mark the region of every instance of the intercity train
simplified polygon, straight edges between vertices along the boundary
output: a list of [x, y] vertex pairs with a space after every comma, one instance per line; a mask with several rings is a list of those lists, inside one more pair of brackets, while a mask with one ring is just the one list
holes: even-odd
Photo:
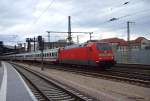
[[103, 69], [105, 68], [109, 68], [115, 64], [115, 61], [113, 52], [111, 47], [108, 43], [100, 42], [89, 42], [82, 44], [72, 45], [64, 47], [52, 49], [48, 49], [43, 51], [43, 53], [41, 53], [41, 51], [32, 52], [19, 54], [8, 55], [3, 57], [3, 58], [11, 60], [31, 61], [36, 61], [41, 62], [42, 60], [42, 56], [44, 62], [57, 63], [62, 64], [77, 65], [88, 66], [95, 67]]

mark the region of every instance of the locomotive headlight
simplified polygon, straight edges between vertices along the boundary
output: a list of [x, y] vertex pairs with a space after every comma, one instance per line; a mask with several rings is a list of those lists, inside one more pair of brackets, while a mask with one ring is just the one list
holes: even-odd
[[96, 61], [96, 63], [99, 63], [99, 61]]

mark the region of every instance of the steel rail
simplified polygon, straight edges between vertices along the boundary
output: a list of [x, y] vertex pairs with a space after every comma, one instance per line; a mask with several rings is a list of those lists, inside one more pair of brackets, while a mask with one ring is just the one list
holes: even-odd
[[[83, 95], [80, 93], [79, 92], [75, 94], [71, 92], [67, 89], [62, 86], [62, 85], [55, 82], [56, 81], [51, 80], [47, 77], [37, 72], [25, 67], [15, 64], [12, 65], [17, 69], [17, 70], [25, 75], [36, 87], [37, 88], [39, 89], [42, 94], [43, 92], [43, 96], [44, 94], [48, 100], [49, 101], [58, 101], [62, 100], [71, 101], [93, 101], [97, 100], [93, 98], [93, 99], [88, 96]], [[21, 68], [16, 68], [18, 67], [23, 67]], [[57, 94], [55, 93], [53, 92], [57, 92]], [[38, 78], [38, 79], [36, 78], [37, 76]], [[39, 82], [43, 81], [42, 82], [42, 83]], [[51, 85], [53, 86], [48, 86]], [[38, 84], [40, 85], [37, 85]]]

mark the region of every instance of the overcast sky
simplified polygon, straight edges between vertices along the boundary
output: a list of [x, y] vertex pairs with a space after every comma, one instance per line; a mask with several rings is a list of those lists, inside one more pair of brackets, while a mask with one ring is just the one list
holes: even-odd
[[[133, 22], [130, 27], [131, 31], [131, 39], [135, 39], [137, 37], [142, 36], [150, 39], [150, 0], [1, 0], [0, 7], [0, 40], [5, 41], [5, 43], [21, 42], [25, 41], [25, 38], [30, 37], [39, 36], [37, 35], [42, 35], [46, 38], [47, 35], [46, 30], [55, 31], [67, 31], [68, 21], [68, 16], [71, 16], [72, 27], [72, 31], [84, 31], [88, 32], [90, 31], [94, 32], [92, 39], [101, 39], [113, 37], [117, 37], [126, 39], [127, 35], [126, 22], [129, 21]], [[74, 41], [76, 41], [76, 36], [79, 35], [80, 41], [81, 43], [89, 39], [89, 35], [85, 34], [73, 34]], [[59, 39], [63, 39], [68, 34], [58, 34], [54, 33], [56, 34], [51, 34], [51, 42]], [[113, 18], [119, 18], [118, 20], [108, 21]]]

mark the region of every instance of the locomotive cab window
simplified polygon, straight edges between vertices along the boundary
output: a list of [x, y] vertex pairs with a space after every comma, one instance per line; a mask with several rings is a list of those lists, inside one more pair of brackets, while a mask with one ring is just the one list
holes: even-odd
[[96, 46], [98, 50], [104, 50], [102, 51], [107, 50], [112, 50], [110, 45], [106, 43], [97, 43]]

